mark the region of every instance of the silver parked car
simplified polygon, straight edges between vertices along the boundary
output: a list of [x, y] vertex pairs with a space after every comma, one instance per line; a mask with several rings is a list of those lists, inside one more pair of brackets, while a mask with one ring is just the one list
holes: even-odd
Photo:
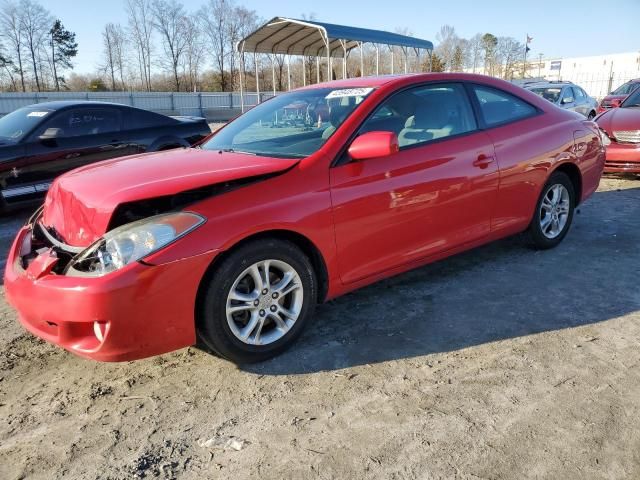
[[572, 110], [580, 113], [591, 120], [596, 116], [597, 106], [597, 101], [591, 97], [580, 87], [570, 82], [550, 81], [544, 81], [545, 82], [526, 83], [522, 86], [527, 89], [564, 109]]

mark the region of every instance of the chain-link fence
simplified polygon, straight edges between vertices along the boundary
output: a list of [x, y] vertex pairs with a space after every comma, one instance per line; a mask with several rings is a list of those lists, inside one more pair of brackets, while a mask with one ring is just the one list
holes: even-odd
[[570, 81], [580, 86], [591, 96], [599, 100], [621, 85], [632, 79], [640, 77], [640, 75], [637, 71], [619, 72], [621, 71], [599, 72], [579, 72], [561, 73], [558, 79], [565, 81]]
[[[168, 115], [184, 115], [205, 117], [209, 121], [226, 121], [241, 112], [241, 98], [239, 93], [183, 93], [161, 92], [48, 92], [34, 93], [0, 93], [0, 117], [19, 108], [33, 104], [59, 100], [85, 100], [111, 102], [132, 106]], [[266, 92], [259, 95], [255, 93], [244, 93], [244, 105], [248, 108], [271, 97], [272, 93]]]

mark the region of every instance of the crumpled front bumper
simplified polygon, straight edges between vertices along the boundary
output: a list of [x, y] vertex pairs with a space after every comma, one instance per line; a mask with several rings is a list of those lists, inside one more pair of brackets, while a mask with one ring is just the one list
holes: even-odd
[[7, 300], [15, 308], [24, 327], [35, 335], [81, 356], [101, 361], [124, 361], [152, 356], [195, 344], [195, 301], [200, 281], [217, 252], [212, 251], [199, 255], [156, 266], [135, 262], [117, 271], [101, 277], [75, 277], [52, 273], [53, 266], [58, 261], [52, 249], [43, 250], [27, 266], [22, 264], [21, 253], [25, 236], [31, 235], [31, 226], [27, 225], [20, 230], [11, 248], [5, 270], [4, 284]]
[[606, 159], [604, 171], [608, 173], [640, 173], [640, 144], [622, 144], [615, 142], [613, 142], [606, 146]]

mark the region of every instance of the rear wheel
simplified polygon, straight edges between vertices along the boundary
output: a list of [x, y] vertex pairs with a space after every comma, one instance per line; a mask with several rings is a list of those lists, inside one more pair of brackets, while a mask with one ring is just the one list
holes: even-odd
[[290, 242], [276, 239], [265, 239], [244, 245], [227, 256], [210, 276], [205, 287], [205, 295], [198, 321], [198, 334], [206, 345], [220, 355], [236, 363], [251, 363], [265, 360], [280, 353], [290, 346], [301, 333], [313, 314], [317, 296], [316, 278], [310, 261], [298, 247]]
[[595, 118], [596, 114], [596, 112], [595, 111], [592, 111], [588, 114], [587, 119], [589, 120], [593, 120]]
[[564, 172], [554, 172], [545, 185], [536, 206], [535, 213], [528, 230], [529, 236], [534, 247], [542, 249], [548, 249], [557, 246], [566, 235], [572, 222], [575, 205], [575, 192], [570, 178]]

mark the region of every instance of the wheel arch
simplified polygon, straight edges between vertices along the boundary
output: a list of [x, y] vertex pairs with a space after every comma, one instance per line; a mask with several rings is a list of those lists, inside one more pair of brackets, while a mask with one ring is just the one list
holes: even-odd
[[211, 262], [201, 280], [197, 291], [195, 308], [196, 320], [202, 308], [204, 299], [206, 286], [210, 277], [214, 274], [217, 267], [228, 255], [245, 244], [267, 238], [272, 239], [279, 239], [288, 241], [296, 245], [310, 260], [316, 274], [318, 282], [318, 303], [323, 303], [327, 297], [329, 286], [329, 276], [326, 262], [319, 249], [309, 238], [302, 234], [293, 230], [279, 229], [274, 229], [258, 232], [243, 238], [226, 249]]
[[577, 207], [581, 202], [583, 185], [582, 174], [579, 168], [575, 163], [569, 162], [564, 162], [556, 167], [550, 172], [549, 177], [556, 172], [563, 172], [568, 176], [572, 183], [574, 189], [576, 204]]

